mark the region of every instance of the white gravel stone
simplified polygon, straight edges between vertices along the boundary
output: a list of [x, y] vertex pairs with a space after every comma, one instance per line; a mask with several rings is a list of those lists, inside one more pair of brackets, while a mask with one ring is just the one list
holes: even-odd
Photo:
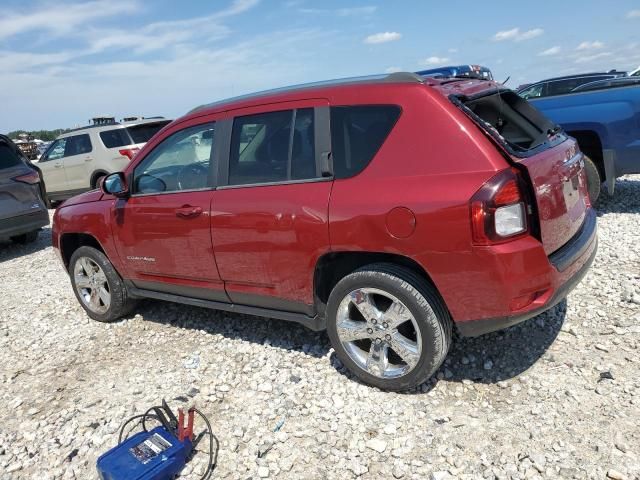
[[[143, 301], [129, 318], [108, 325], [89, 320], [74, 296], [67, 276], [51, 247], [50, 228], [44, 230], [35, 244], [23, 246], [0, 242], [0, 403], [0, 472], [0, 479], [94, 479], [96, 458], [116, 444], [120, 425], [125, 419], [165, 400], [174, 408], [194, 404], [207, 415], [221, 444], [215, 478], [272, 478], [276, 479], [371, 478], [430, 479], [435, 474], [463, 480], [494, 479], [640, 479], [638, 419], [640, 415], [640, 306], [631, 300], [640, 294], [640, 175], [619, 179], [613, 199], [604, 194], [599, 204], [599, 252], [591, 269], [567, 299], [552, 310], [511, 329], [471, 339], [456, 338], [440, 378], [404, 394], [386, 392], [358, 383], [336, 360], [326, 336], [286, 322], [153, 301]], [[186, 480], [198, 479], [207, 457], [199, 452], [191, 462]], [[258, 450], [268, 445], [273, 447], [258, 459]], [[207, 451], [206, 437], [197, 449]]]
[[387, 446], [387, 442], [381, 439], [378, 438], [374, 438], [369, 440], [366, 442], [366, 447], [379, 453], [382, 453], [386, 450]]

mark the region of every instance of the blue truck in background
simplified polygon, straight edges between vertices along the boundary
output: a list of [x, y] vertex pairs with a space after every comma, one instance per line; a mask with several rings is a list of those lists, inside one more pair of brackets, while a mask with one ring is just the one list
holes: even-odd
[[609, 194], [613, 194], [616, 178], [626, 174], [640, 173], [640, 85], [570, 93], [563, 95], [536, 99], [532, 98], [528, 101], [577, 140], [581, 149], [595, 164], [596, 169], [587, 169], [590, 193], [596, 189], [592, 183], [597, 182], [597, 195], [592, 195], [594, 202], [599, 192], [600, 185], [604, 180]]

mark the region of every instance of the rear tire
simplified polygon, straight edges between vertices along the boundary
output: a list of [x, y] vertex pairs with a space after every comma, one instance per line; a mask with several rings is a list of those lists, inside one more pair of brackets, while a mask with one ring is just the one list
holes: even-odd
[[96, 175], [91, 184], [91, 188], [93, 189], [97, 189], [99, 184], [100, 179], [101, 179], [107, 175], [105, 174], [99, 174], [97, 175]]
[[587, 185], [589, 193], [591, 204], [595, 205], [600, 195], [601, 189], [602, 180], [598, 169], [594, 162], [588, 157], [584, 155], [585, 170], [587, 178]]
[[337, 357], [363, 382], [385, 390], [400, 391], [420, 385], [432, 376], [442, 364], [450, 348], [452, 332], [452, 322], [447, 310], [435, 289], [423, 278], [408, 269], [391, 264], [380, 263], [363, 267], [341, 279], [331, 292], [327, 306], [327, 330]]
[[112, 322], [130, 313], [135, 306], [135, 301], [129, 298], [125, 284], [108, 259], [102, 252], [92, 247], [82, 246], [73, 253], [69, 263], [69, 274], [75, 295], [81, 305], [92, 319], [102, 322]]
[[39, 230], [35, 230], [30, 232], [12, 237], [11, 238], [12, 241], [19, 244], [28, 244], [32, 243], [36, 241], [39, 233]]

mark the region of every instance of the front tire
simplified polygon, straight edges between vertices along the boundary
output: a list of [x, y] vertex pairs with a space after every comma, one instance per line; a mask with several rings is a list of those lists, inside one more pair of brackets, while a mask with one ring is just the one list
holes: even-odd
[[131, 312], [136, 303], [129, 298], [125, 284], [108, 259], [102, 252], [92, 247], [82, 246], [73, 253], [69, 263], [69, 272], [74, 292], [81, 305], [92, 319], [102, 322], [112, 322]]
[[601, 189], [602, 180], [598, 169], [594, 162], [588, 157], [584, 156], [585, 171], [587, 178], [587, 185], [589, 193], [590, 200], [592, 205], [595, 205], [600, 195]]
[[356, 376], [366, 383], [382, 389], [396, 391], [409, 389], [423, 383], [435, 373], [445, 359], [451, 343], [452, 325], [449, 314], [434, 288], [427, 281], [408, 269], [390, 264], [372, 264], [357, 270], [341, 279], [331, 292], [327, 307], [327, 331], [337, 356]]

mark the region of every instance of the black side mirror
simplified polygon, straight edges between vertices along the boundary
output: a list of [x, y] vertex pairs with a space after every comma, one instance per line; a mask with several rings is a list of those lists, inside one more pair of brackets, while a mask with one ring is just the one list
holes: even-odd
[[101, 188], [104, 193], [112, 195], [121, 198], [127, 197], [129, 194], [129, 192], [124, 174], [122, 172], [119, 172], [108, 175], [101, 180]]

